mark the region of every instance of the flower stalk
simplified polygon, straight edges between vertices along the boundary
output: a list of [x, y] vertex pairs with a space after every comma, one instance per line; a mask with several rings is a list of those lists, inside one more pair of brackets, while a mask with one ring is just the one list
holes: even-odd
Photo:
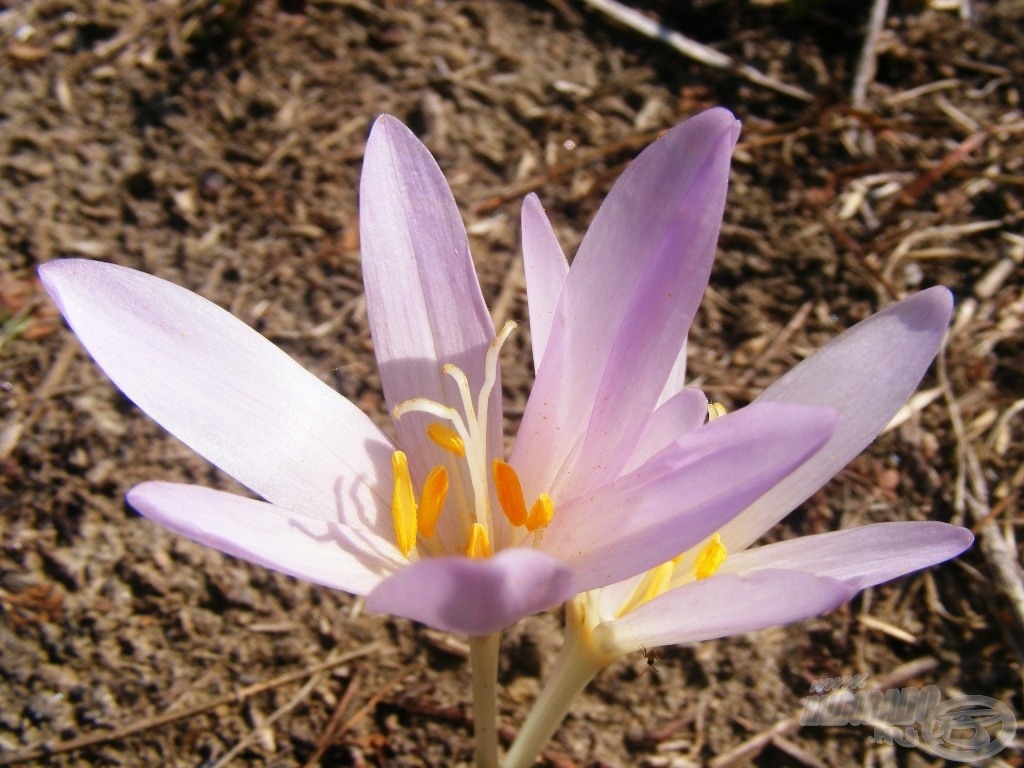
[[489, 635], [471, 637], [469, 641], [471, 669], [473, 714], [476, 760], [477, 768], [498, 768], [497, 735], [497, 680], [500, 633], [493, 633]]
[[618, 657], [603, 651], [594, 640], [592, 630], [598, 616], [588, 592], [578, 596], [566, 604], [566, 637], [549, 679], [520, 730], [503, 763], [503, 768], [530, 768], [566, 716], [574, 700], [597, 674]]

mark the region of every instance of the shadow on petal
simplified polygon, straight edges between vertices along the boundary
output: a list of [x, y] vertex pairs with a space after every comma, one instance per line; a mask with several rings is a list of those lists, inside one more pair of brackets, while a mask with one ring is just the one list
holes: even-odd
[[366, 609], [372, 612], [389, 613], [418, 621], [438, 629], [474, 636], [486, 635], [504, 629], [524, 617], [552, 607], [572, 596], [575, 592], [570, 570], [553, 558], [531, 549], [519, 548], [504, 551], [491, 558], [479, 559], [456, 557], [426, 559], [412, 564], [381, 582], [367, 597]]

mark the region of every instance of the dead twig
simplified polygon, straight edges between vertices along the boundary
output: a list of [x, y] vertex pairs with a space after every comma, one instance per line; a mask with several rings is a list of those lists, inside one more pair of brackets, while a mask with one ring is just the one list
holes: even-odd
[[762, 752], [774, 738], [790, 736], [800, 730], [799, 714], [778, 722], [769, 728], [748, 739], [735, 748], [713, 759], [709, 764], [710, 768], [728, 768], [748, 762]]
[[749, 385], [756, 374], [762, 372], [766, 366], [783, 352], [794, 334], [804, 326], [813, 306], [813, 302], [805, 302], [797, 311], [783, 329], [775, 335], [774, 339], [755, 361], [737, 378], [737, 384], [741, 386]]
[[68, 371], [80, 348], [79, 340], [69, 335], [42, 382], [34, 394], [35, 403], [26, 417], [19, 420], [20, 415], [19, 411], [14, 411], [7, 422], [0, 430], [0, 460], [6, 459], [16, 448], [23, 434], [31, 430], [36, 421], [42, 416], [49, 400]]
[[777, 748], [784, 752], [798, 762], [811, 768], [828, 768], [827, 764], [803, 748], [781, 735], [776, 735], [772, 740], [772, 744]]
[[524, 267], [521, 259], [515, 256], [510, 259], [508, 267], [504, 271], [504, 276], [499, 293], [492, 305], [491, 316], [495, 327], [501, 328], [509, 317], [514, 299], [520, 294], [525, 282]]
[[382, 700], [385, 695], [402, 681], [409, 673], [412, 669], [414, 665], [408, 665], [401, 668], [398, 673], [385, 683], [368, 701], [337, 729], [334, 736], [335, 740], [348, 730]]
[[915, 205], [920, 197], [934, 184], [958, 165], [972, 152], [982, 146], [990, 134], [988, 130], [981, 130], [972, 134], [962, 141], [935, 166], [907, 185], [901, 192], [898, 201], [901, 206], [910, 207]]
[[352, 676], [344, 692], [318, 741], [314, 752], [304, 764], [304, 768], [315, 768], [319, 763], [320, 759], [330, 747], [337, 736], [342, 718], [351, 704], [360, 685], [361, 680], [357, 669]]
[[1011, 643], [1020, 658], [1024, 660], [1024, 578], [1016, 558], [1016, 552], [1012, 550], [997, 524], [989, 506], [987, 486], [977, 454], [966, 435], [962, 416], [948, 377], [944, 347], [939, 353], [937, 367], [939, 385], [943, 388], [951, 421], [958, 444], [959, 461], [954, 507], [961, 515], [966, 511], [975, 525], [980, 551], [987, 562], [999, 590], [1009, 603], [1010, 611], [999, 615], [1009, 616], [1012, 622]]
[[[572, 158], [554, 164], [524, 181], [509, 186], [490, 197], [472, 206], [471, 211], [476, 214], [486, 214], [492, 212], [508, 202], [518, 200], [569, 173], [620, 154], [645, 148], [666, 132], [663, 128], [636, 134], [591, 150], [578, 152]], [[776, 126], [770, 134], [759, 134], [757, 126], [750, 128], [751, 134], [737, 145], [736, 152], [740, 153], [765, 147], [795, 139], [837, 133], [842, 128], [830, 126], [794, 124]], [[853, 167], [845, 172], [854, 174], [861, 171], [861, 167]], [[885, 128], [894, 129], [900, 126], [886, 124]], [[814, 116], [817, 120], [824, 121], [824, 116]]]
[[630, 8], [615, 0], [583, 0], [585, 5], [652, 39], [665, 43], [683, 55], [707, 66], [727, 70], [755, 84], [801, 101], [810, 102], [814, 100], [812, 94], [796, 86], [792, 86], [775, 79], [748, 65], [735, 62], [731, 57], [715, 49], [691, 39]]
[[966, 223], [934, 226], [915, 231], [905, 236], [892, 250], [886, 260], [881, 273], [887, 283], [891, 283], [894, 279], [897, 267], [907, 258], [915, 252], [919, 245], [930, 242], [948, 242], [955, 238], [960, 238], [980, 233], [1000, 229], [1006, 225], [1002, 220], [991, 220]]
[[869, 23], [855, 77], [851, 97], [852, 105], [856, 110], [864, 107], [866, 103], [867, 91], [875, 77], [877, 60], [877, 45], [887, 16], [888, 0], [874, 0]]
[[290, 712], [307, 698], [312, 692], [324, 679], [327, 671], [322, 671], [313, 675], [294, 697], [280, 707], [256, 727], [218, 760], [211, 768], [226, 768], [233, 759], [260, 737], [260, 732], [267, 728]]
[[[778, 722], [745, 741], [735, 748], [713, 759], [709, 764], [710, 768], [731, 768], [748, 762], [759, 754], [771, 743], [779, 744], [779, 740], [783, 740], [797, 732], [801, 727], [800, 721], [801, 711], [794, 715]], [[884, 690], [901, 686], [905, 682], [932, 671], [938, 667], [938, 661], [931, 657], [922, 657], [899, 666], [887, 674], [871, 680], [865, 690]], [[789, 752], [786, 748], [779, 745], [782, 750]]]
[[196, 706], [143, 719], [110, 731], [44, 745], [13, 754], [0, 756], [0, 766], [7, 766], [83, 749], [123, 739], [135, 734], [204, 713], [223, 705], [238, 704], [260, 693], [322, 673], [355, 659], [375, 652], [380, 646], [380, 642], [375, 642], [303, 670], [286, 674], [276, 678], [249, 686], [231, 694], [227, 694]]
[[616, 154], [645, 147], [664, 133], [663, 129], [634, 135], [599, 148], [578, 154], [569, 160], [554, 164], [542, 172], [522, 182], [513, 185], [472, 207], [473, 213], [484, 214], [492, 212], [507, 202], [519, 199], [560, 177], [575, 170]]

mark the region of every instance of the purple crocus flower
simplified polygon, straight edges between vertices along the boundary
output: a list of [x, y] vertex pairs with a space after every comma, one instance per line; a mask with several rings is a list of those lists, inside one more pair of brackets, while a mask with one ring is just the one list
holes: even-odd
[[[561, 722], [572, 700], [597, 672], [623, 655], [670, 644], [696, 642], [788, 623], [833, 609], [863, 589], [955, 557], [974, 540], [968, 529], [933, 521], [881, 523], [800, 538], [753, 548], [748, 547], [837, 473], [876, 437], [913, 392], [941, 345], [953, 306], [949, 291], [938, 286], [915, 294], [850, 328], [772, 385], [748, 408], [783, 402], [833, 408], [842, 414], [837, 429], [819, 452], [701, 543], [630, 579], [576, 596], [567, 606], [566, 642], [543, 691], [507, 757], [506, 768], [527, 767]], [[526, 258], [552, 262], [534, 271], [554, 271], [561, 257], [549, 249], [526, 250]], [[700, 392], [683, 388], [672, 397], [667, 402], [706, 402]], [[682, 428], [697, 433], [717, 423], [692, 418]]]
[[709, 639], [793, 621], [830, 610], [863, 589], [957, 556], [974, 541], [968, 529], [933, 521], [879, 523], [747, 549], [770, 528], [830, 479], [873, 440], [910, 396], [942, 342], [952, 308], [951, 294], [939, 286], [912, 296], [871, 317], [842, 334], [767, 389], [754, 403], [788, 402], [836, 408], [842, 415], [838, 428], [822, 450], [698, 546], [646, 573], [593, 594], [604, 640], [621, 651]]
[[[445, 630], [480, 636], [501, 630], [523, 616], [648, 570], [711, 536], [818, 452], [837, 426], [835, 409], [764, 401], [696, 430], [706, 405], [690, 391], [663, 400], [710, 271], [726, 193], [729, 161], [740, 128], [729, 112], [713, 109], [673, 129], [641, 155], [614, 186], [569, 270], [551, 260], [528, 262], [534, 344], [545, 351], [512, 456], [504, 461], [498, 355], [513, 326], [494, 331], [478, 285], [460, 215], [440, 170], [422, 144], [395, 118], [379, 118], [368, 141], [361, 187], [361, 235], [367, 309], [385, 395], [394, 416], [394, 439], [377, 428], [365, 414], [240, 321], [199, 296], [155, 277], [113, 265], [79, 260], [56, 261], [39, 268], [44, 285], [92, 356], [125, 394], [173, 434], [266, 500], [261, 501], [192, 485], [148, 481], [130, 490], [128, 502], [143, 515], [201, 543], [300, 578], [366, 596], [368, 609], [408, 617]], [[558, 249], [538, 204], [526, 203], [524, 233], [526, 251]]]

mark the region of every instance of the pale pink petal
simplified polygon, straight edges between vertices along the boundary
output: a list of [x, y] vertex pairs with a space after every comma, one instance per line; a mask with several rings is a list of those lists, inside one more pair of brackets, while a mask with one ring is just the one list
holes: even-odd
[[[40, 266], [40, 279], [85, 347], [112, 381], [147, 414], [190, 447], [273, 504], [334, 522], [358, 509], [357, 524], [379, 534], [390, 526], [391, 443], [366, 415], [252, 329], [216, 305], [183, 288], [144, 273], [109, 264], [69, 258]], [[339, 508], [339, 498], [354, 506], [348, 511]]]
[[934, 521], [912, 521], [875, 524], [822, 534], [803, 537], [747, 550], [728, 557], [720, 571], [744, 574], [768, 568], [804, 571], [843, 581], [859, 590], [947, 560], [958, 555], [971, 545], [973, 537], [968, 529]]
[[539, 369], [547, 343], [557, 304], [569, 267], [565, 256], [537, 195], [532, 193], [525, 198], [522, 208], [522, 244], [531, 336], [535, 371]]
[[133, 488], [126, 497], [129, 504], [144, 516], [189, 539], [256, 564], [325, 586], [357, 594], [365, 594], [401, 563], [398, 549], [389, 542], [370, 537], [320, 517], [304, 514], [252, 499], [203, 487], [163, 482], [147, 482]]
[[617, 582], [669, 560], [721, 528], [732, 517], [801, 464], [827, 441], [836, 425], [837, 414], [831, 410], [779, 404], [767, 404], [748, 407], [689, 432], [633, 473], [564, 504], [555, 498], [556, 515], [543, 536], [541, 549], [571, 565], [579, 592]]
[[856, 588], [841, 581], [800, 572], [771, 569], [743, 576], [732, 574], [718, 575], [671, 590], [617, 619], [601, 626], [595, 634], [599, 642], [608, 643], [624, 654], [647, 648], [673, 644], [698, 642], [790, 623], [831, 610], [850, 599], [857, 592]]
[[384, 581], [368, 595], [366, 604], [367, 610], [401, 616], [421, 622], [438, 629], [474, 636], [485, 635], [502, 630], [524, 617], [555, 606], [575, 594], [570, 570], [556, 560], [532, 549], [515, 548], [502, 551], [490, 558], [476, 559], [457, 557], [423, 559], [406, 567]]
[[742, 550], [816, 491], [868, 446], [915, 390], [940, 346], [952, 311], [952, 297], [947, 289], [937, 286], [914, 295], [861, 322], [833, 340], [766, 390], [756, 402], [792, 402], [836, 408], [844, 415], [837, 431], [822, 451], [760, 499], [720, 532], [729, 551]]
[[686, 433], [703, 425], [708, 415], [708, 402], [703, 392], [695, 388], [681, 390], [657, 408], [650, 418], [629, 460], [623, 469], [623, 474], [631, 472]]
[[558, 303], [542, 369], [528, 403], [512, 458], [529, 496], [552, 491], [569, 496], [595, 486], [604, 475], [617, 474], [628, 459], [664, 387], [708, 279], [725, 201], [729, 161], [740, 127], [729, 112], [717, 108], [698, 115], [670, 131], [641, 154], [623, 174], [600, 209], [573, 262]]
[[642, 580], [648, 577], [650, 571], [645, 571], [628, 579], [605, 586], [596, 592], [597, 598], [597, 609], [600, 615], [606, 622], [618, 617], [619, 610], [631, 599]]
[[[437, 164], [422, 143], [397, 119], [384, 115], [376, 121], [367, 144], [360, 188], [360, 236], [368, 318], [387, 403], [391, 408], [408, 399], [425, 398], [461, 409], [461, 400], [453, 381], [441, 372], [442, 365], [451, 363], [464, 370], [475, 398], [484, 380], [484, 356], [495, 334], [476, 277], [466, 233], [454, 199]], [[444, 462], [448, 456], [428, 439], [425, 427], [437, 418], [411, 412], [396, 423], [399, 444], [409, 457], [410, 470], [418, 486], [433, 466]], [[494, 456], [501, 451], [500, 380], [490, 398], [489, 445]], [[451, 529], [458, 515], [448, 514], [441, 516], [439, 534], [444, 540], [459, 538]], [[468, 475], [461, 480], [464, 487], [469, 487]]]
[[657, 402], [658, 408], [682, 390], [685, 386], [685, 380], [687, 369], [687, 338], [682, 339], [682, 345], [677, 355], [676, 360], [669, 374], [661, 394]]

